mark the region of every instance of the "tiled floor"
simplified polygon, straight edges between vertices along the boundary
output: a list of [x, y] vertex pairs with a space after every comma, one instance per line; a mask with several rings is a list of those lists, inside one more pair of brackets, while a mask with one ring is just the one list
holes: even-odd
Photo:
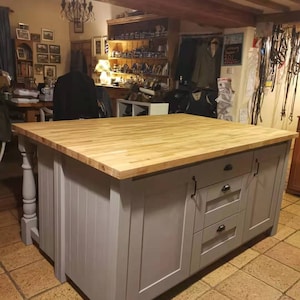
[[[178, 289], [175, 295], [168, 297], [177, 300], [222, 300], [231, 299], [242, 300], [247, 299], [251, 300], [300, 299], [300, 198], [285, 193], [283, 200], [278, 231], [275, 236], [265, 238], [253, 246], [247, 249], [211, 272], [200, 278], [182, 290]], [[20, 227], [17, 209], [0, 212], [0, 300], [21, 299], [83, 299], [69, 283], [62, 284], [55, 278], [52, 265], [41, 255], [36, 246], [26, 246], [20, 241]]]

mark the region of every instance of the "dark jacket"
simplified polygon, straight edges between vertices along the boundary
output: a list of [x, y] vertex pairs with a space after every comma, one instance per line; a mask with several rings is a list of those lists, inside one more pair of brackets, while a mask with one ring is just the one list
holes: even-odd
[[94, 82], [90, 77], [83, 73], [78, 71], [72, 71], [60, 77], [59, 77], [55, 85], [53, 96], [53, 120], [66, 120], [84, 118], [99, 118], [99, 112], [97, 102], [96, 88]]

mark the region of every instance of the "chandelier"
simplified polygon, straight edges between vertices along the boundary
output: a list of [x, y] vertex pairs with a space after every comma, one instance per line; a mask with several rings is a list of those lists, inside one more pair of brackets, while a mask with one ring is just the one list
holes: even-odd
[[95, 19], [93, 11], [93, 7], [92, 2], [90, 0], [88, 4], [86, 0], [62, 0], [61, 5], [61, 15], [63, 19], [67, 19], [71, 22], [78, 23], [84, 23], [88, 21], [94, 21]]

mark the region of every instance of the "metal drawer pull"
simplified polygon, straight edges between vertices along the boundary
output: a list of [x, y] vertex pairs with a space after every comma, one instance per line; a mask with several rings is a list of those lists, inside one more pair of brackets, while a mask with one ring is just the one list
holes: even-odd
[[227, 184], [222, 187], [222, 192], [226, 192], [227, 191], [231, 189], [229, 188], [231, 188], [229, 184]]
[[229, 171], [233, 169], [233, 168], [232, 164], [227, 164], [226, 166], [225, 164], [224, 171]]
[[192, 179], [194, 182], [194, 191], [192, 195], [191, 194], [191, 198], [194, 198], [196, 194], [197, 190], [197, 181], [194, 175], [192, 178]]
[[225, 230], [226, 228], [227, 227], [223, 224], [219, 226], [217, 230], [217, 232], [221, 232]]

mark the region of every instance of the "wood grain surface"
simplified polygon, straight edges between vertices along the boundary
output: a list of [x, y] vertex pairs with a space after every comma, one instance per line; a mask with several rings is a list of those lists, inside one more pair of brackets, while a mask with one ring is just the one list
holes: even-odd
[[202, 161], [289, 140], [297, 137], [299, 133], [257, 126], [250, 125], [185, 114], [172, 114], [160, 116], [146, 116], [63, 121], [23, 123], [13, 124], [13, 130], [19, 135], [23, 135], [38, 143], [46, 145], [116, 178], [123, 179], [134, 177]]

